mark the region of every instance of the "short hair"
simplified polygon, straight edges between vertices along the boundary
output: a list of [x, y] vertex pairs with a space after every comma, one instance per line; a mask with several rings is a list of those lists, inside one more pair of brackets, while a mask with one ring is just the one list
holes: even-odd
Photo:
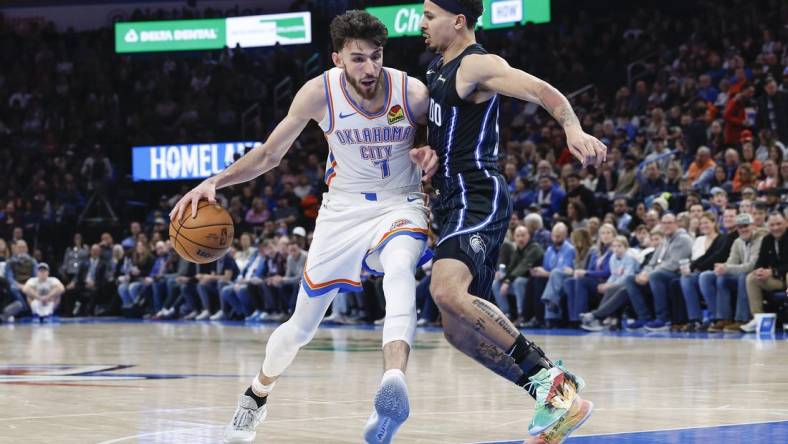
[[537, 213], [530, 213], [524, 217], [524, 223], [529, 223], [529, 221], [537, 225], [539, 229], [543, 228], [543, 220], [541, 216]]
[[629, 246], [628, 238], [622, 235], [618, 235], [614, 238], [613, 242], [617, 242], [621, 244], [626, 248], [630, 247]]
[[657, 226], [656, 226], [650, 231], [650, 235], [657, 235], [663, 237], [665, 236], [664, 232], [661, 227]]
[[482, 16], [483, 10], [484, 12], [483, 0], [456, 0], [457, 3], [474, 15], [474, 17], [469, 17], [466, 15], [466, 19], [467, 29], [473, 30], [478, 20]]
[[763, 201], [755, 201], [753, 204], [754, 209], [760, 211], [768, 212], [769, 207], [767, 203]]
[[331, 21], [330, 28], [330, 34], [335, 52], [341, 51], [344, 47], [347, 41], [355, 39], [369, 41], [378, 46], [382, 46], [386, 43], [388, 36], [388, 32], [386, 26], [377, 18], [366, 11], [358, 10], [351, 10], [337, 16]]

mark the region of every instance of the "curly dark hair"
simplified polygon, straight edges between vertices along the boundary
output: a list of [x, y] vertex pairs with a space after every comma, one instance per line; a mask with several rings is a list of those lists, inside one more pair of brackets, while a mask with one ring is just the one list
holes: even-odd
[[387, 40], [388, 34], [386, 26], [377, 18], [365, 11], [359, 10], [349, 10], [343, 14], [335, 17], [330, 24], [330, 33], [333, 46], [335, 51], [341, 51], [348, 40], [358, 39], [372, 42], [378, 46], [383, 46]]
[[466, 17], [466, 22], [469, 30], [474, 28], [479, 18], [481, 18], [483, 11], [484, 11], [483, 0], [457, 0], [455, 1], [471, 12], [476, 16], [474, 17]]

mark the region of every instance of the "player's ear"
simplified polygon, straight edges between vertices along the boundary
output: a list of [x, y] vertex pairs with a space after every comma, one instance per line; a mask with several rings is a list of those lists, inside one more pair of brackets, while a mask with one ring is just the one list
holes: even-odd
[[455, 30], [459, 31], [467, 27], [467, 24], [466, 19], [464, 15], [459, 15], [455, 16], [455, 22], [454, 24]]
[[336, 67], [343, 68], [343, 65], [341, 57], [339, 53], [337, 52], [332, 52], [332, 60]]

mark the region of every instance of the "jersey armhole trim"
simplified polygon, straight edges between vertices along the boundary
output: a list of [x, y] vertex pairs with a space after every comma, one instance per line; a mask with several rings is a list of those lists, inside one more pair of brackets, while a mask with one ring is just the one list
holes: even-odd
[[334, 126], [334, 110], [330, 84], [328, 77], [330, 71], [326, 71], [323, 75], [324, 87], [324, 91], [326, 96], [327, 110], [329, 114], [329, 127], [327, 131], [325, 131], [325, 135], [329, 135], [333, 132]]
[[408, 87], [407, 89], [408, 81], [408, 77], [407, 73], [403, 72], [402, 74], [403, 78], [403, 84], [402, 88], [403, 102], [405, 110], [405, 114], [407, 118], [410, 123], [414, 128], [417, 126], [416, 121], [410, 107], [408, 97]]

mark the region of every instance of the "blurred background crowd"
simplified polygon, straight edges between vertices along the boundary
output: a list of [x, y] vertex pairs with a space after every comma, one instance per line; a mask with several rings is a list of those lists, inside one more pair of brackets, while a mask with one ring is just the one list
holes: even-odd
[[[569, 1], [556, 0], [551, 24], [477, 33], [480, 43], [512, 64], [548, 81], [569, 96], [585, 129], [608, 145], [608, 161], [599, 168], [579, 166], [568, 153], [562, 128], [536, 105], [503, 99], [500, 117], [502, 145], [500, 168], [508, 181], [515, 211], [491, 297], [521, 328], [568, 327], [595, 331], [612, 328], [725, 332], [752, 331], [755, 313], [786, 310], [788, 166], [788, 5], [778, 0], [669, 2], [658, 9], [618, 2], [619, 10], [595, 14], [594, 6], [578, 13]], [[291, 9], [313, 11], [314, 44], [286, 47], [140, 55], [115, 55], [112, 30], [56, 32], [51, 25], [18, 27], [0, 18], [0, 307], [5, 323], [29, 315], [36, 295], [49, 294], [60, 316], [122, 315], [152, 319], [283, 321], [292, 311], [322, 194], [327, 148], [319, 128], [310, 124], [277, 170], [248, 183], [221, 190], [218, 199], [231, 212], [238, 236], [230, 255], [215, 263], [199, 267], [178, 258], [167, 240], [168, 210], [193, 183], [137, 183], [130, 180], [130, 146], [232, 140], [263, 140], [288, 109], [275, 87], [285, 82], [295, 88], [330, 65], [327, 22], [344, 9], [391, 2], [294, 2]], [[380, 278], [367, 276], [363, 292], [338, 296], [326, 321], [344, 323], [375, 322], [386, 312]], [[384, 63], [421, 79], [432, 57], [419, 38], [391, 39], [385, 49]], [[429, 263], [417, 271], [420, 325], [439, 325], [439, 316], [429, 294]], [[218, 10], [138, 10], [132, 19], [215, 17]]]

